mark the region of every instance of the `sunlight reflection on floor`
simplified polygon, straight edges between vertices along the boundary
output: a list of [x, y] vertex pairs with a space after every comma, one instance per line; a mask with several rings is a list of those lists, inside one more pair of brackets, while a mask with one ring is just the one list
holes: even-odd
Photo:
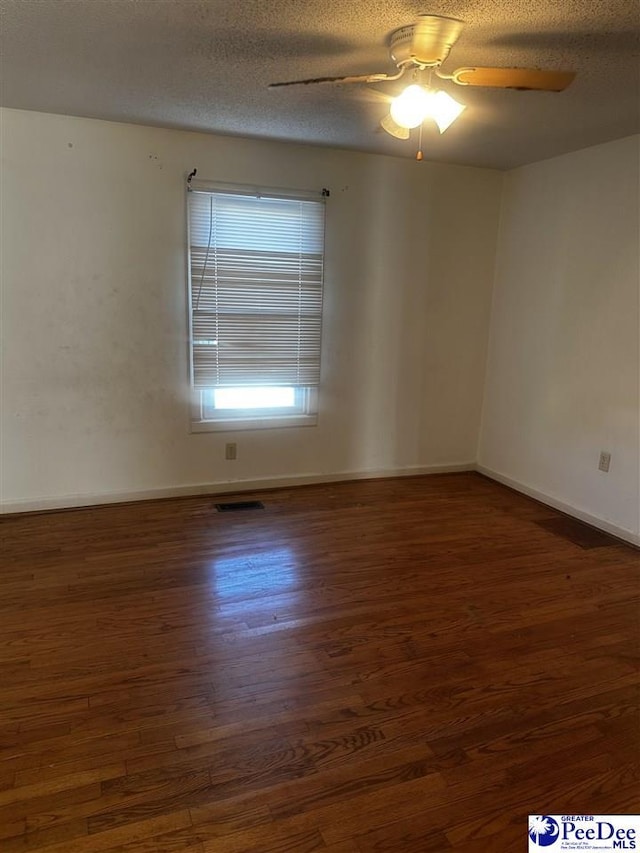
[[299, 579], [297, 560], [291, 548], [286, 545], [265, 550], [214, 559], [212, 567], [212, 576], [213, 590], [217, 598], [224, 602], [266, 595], [269, 596], [287, 592], [292, 589]]

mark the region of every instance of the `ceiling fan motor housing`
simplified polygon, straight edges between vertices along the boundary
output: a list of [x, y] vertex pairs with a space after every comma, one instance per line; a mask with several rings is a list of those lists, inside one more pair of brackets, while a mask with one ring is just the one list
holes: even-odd
[[404, 64], [412, 59], [411, 52], [411, 46], [413, 39], [413, 25], [409, 25], [395, 30], [391, 35], [389, 41], [389, 46], [390, 56], [393, 62], [398, 65]]
[[389, 48], [392, 61], [398, 66], [411, 63], [424, 67], [437, 67], [446, 59], [453, 45], [458, 38], [463, 26], [463, 22], [457, 19], [428, 15], [421, 15], [415, 24], [401, 27], [392, 32], [389, 41]]

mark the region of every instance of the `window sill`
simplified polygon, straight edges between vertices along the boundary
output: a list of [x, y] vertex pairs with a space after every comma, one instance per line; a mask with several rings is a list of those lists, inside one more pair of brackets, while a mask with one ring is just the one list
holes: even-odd
[[195, 421], [191, 422], [191, 433], [264, 429], [274, 429], [317, 425], [317, 415], [297, 415], [239, 419], [240, 418]]

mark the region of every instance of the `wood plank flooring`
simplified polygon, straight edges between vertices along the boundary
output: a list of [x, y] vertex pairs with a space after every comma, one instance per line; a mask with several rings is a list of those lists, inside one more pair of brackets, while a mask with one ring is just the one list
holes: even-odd
[[217, 514], [212, 496], [8, 517], [2, 521], [2, 589], [0, 597], [0, 850], [58, 853], [249, 853], [482, 852], [525, 850], [528, 813], [640, 812], [638, 710], [639, 552], [610, 538], [563, 534], [564, 516], [473, 473], [304, 487], [240, 496], [264, 501], [264, 510]]

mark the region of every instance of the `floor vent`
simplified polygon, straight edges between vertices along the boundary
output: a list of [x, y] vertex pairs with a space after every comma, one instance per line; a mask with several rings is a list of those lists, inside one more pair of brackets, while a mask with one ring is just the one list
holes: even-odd
[[235, 502], [219, 503], [215, 504], [215, 509], [219, 512], [229, 512], [251, 510], [264, 509], [264, 504], [259, 501], [239, 501]]

